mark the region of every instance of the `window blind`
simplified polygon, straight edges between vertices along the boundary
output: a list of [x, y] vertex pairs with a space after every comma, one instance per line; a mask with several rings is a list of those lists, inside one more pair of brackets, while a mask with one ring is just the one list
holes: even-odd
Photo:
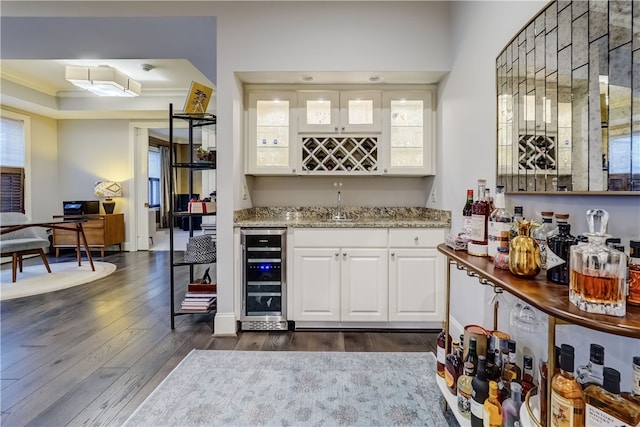
[[0, 116], [0, 211], [5, 212], [25, 212], [24, 207], [25, 155], [25, 142], [24, 121], [12, 119]]

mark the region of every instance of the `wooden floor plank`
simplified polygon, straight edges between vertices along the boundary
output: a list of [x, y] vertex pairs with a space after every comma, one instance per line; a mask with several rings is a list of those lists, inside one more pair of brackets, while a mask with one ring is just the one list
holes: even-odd
[[[170, 330], [168, 264], [168, 252], [107, 253], [103, 260], [116, 264], [117, 270], [110, 276], [90, 284], [42, 295], [0, 302], [0, 376], [2, 425], [56, 425], [121, 425], [156, 387], [192, 349], [270, 351], [434, 351], [437, 333], [395, 331], [268, 331], [240, 332], [234, 337], [213, 337], [211, 316], [191, 315], [175, 317], [176, 329]], [[50, 262], [74, 261], [74, 254], [70, 253]], [[37, 260], [25, 260], [25, 264], [42, 262]]]

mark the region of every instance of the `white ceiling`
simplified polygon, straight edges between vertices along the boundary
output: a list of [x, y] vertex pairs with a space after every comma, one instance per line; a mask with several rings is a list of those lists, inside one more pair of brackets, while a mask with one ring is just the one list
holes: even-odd
[[[174, 102], [177, 109], [181, 108], [192, 80], [214, 88], [214, 84], [186, 59], [102, 59], [100, 60], [0, 60], [0, 68], [2, 80], [2, 104], [8, 106], [58, 119], [73, 118], [165, 118], [168, 102]], [[77, 87], [65, 80], [65, 65], [85, 65], [90, 66], [105, 65], [112, 66], [142, 84], [142, 96], [133, 98], [103, 98]], [[149, 71], [143, 71], [141, 64], [150, 64], [153, 68]], [[211, 101], [210, 106], [215, 106], [215, 101]]]

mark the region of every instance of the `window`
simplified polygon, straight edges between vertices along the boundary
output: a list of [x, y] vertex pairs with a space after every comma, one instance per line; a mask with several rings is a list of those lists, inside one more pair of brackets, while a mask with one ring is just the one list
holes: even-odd
[[0, 168], [1, 182], [0, 211], [5, 212], [25, 212], [25, 198], [24, 194], [25, 170], [25, 128], [24, 121], [4, 117], [0, 117]]
[[160, 176], [161, 168], [160, 153], [156, 147], [150, 147], [148, 154], [148, 183], [149, 187], [148, 191], [149, 203], [149, 207], [155, 208], [160, 207], [161, 201]]

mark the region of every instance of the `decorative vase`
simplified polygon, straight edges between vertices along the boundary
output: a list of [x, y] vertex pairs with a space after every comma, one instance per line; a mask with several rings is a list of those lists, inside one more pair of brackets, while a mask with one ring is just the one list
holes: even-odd
[[536, 276], [541, 270], [541, 258], [539, 245], [530, 235], [533, 221], [517, 221], [518, 235], [510, 241], [509, 260], [509, 270], [516, 276], [526, 278], [531, 278]]

